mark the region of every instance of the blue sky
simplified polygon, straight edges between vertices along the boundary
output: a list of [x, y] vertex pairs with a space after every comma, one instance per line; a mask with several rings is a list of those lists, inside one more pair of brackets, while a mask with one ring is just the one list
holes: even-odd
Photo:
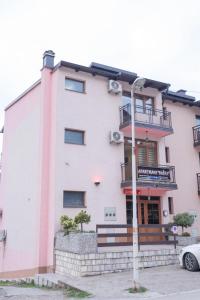
[[[172, 90], [185, 89], [200, 99], [200, 1], [196, 0], [105, 0], [39, 0], [0, 0], [0, 32], [1, 39], [0, 56], [1, 62], [0, 85], [0, 127], [3, 126], [4, 107], [40, 77], [40, 71], [42, 64], [42, 55], [45, 50], [52, 49], [56, 54], [56, 62], [63, 60], [88, 65], [93, 61], [133, 71], [142, 76], [170, 83]], [[0, 150], [2, 139], [0, 136]]]

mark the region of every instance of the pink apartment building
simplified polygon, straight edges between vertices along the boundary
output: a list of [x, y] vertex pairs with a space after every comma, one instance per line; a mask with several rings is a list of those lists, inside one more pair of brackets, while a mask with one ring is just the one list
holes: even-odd
[[[5, 242], [0, 242], [0, 278], [22, 276], [53, 270], [53, 251], [55, 234], [60, 228], [60, 216], [66, 214], [73, 217], [83, 208], [91, 215], [91, 222], [86, 228], [94, 231], [97, 224], [132, 224], [131, 151], [131, 129], [130, 96], [131, 85], [138, 74], [94, 63], [87, 67], [63, 61], [54, 66], [54, 52], [46, 51], [43, 57], [43, 66], [40, 79], [9, 105], [5, 108], [5, 124], [2, 130], [3, 136], [2, 170], [0, 186], [0, 230], [6, 230], [7, 236]], [[136, 168], [137, 178], [137, 202], [139, 224], [164, 224], [171, 221], [174, 214], [187, 211], [197, 216], [191, 230], [192, 235], [200, 235], [200, 183], [198, 175], [200, 160], [200, 102], [187, 95], [185, 89], [174, 92], [169, 91], [169, 84], [146, 78], [144, 89], [135, 95]]]

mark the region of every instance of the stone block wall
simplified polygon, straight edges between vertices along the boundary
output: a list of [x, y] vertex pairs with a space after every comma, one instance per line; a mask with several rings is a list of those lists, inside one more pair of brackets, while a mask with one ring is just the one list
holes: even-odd
[[[108, 252], [99, 253], [81, 254], [77, 254], [59, 250], [55, 250], [56, 266], [56, 273], [63, 275], [84, 276], [97, 275], [105, 273], [118, 272], [132, 269], [132, 251]], [[161, 249], [163, 250], [139, 251], [139, 264], [140, 268], [154, 267], [159, 266], [174, 264], [178, 263], [178, 259], [179, 249]]]
[[67, 235], [63, 234], [65, 233], [61, 231], [57, 233], [55, 239], [55, 249], [68, 252], [77, 253], [77, 254], [96, 253], [97, 251], [97, 234], [95, 233], [85, 233], [87, 232], [79, 233], [71, 233]]

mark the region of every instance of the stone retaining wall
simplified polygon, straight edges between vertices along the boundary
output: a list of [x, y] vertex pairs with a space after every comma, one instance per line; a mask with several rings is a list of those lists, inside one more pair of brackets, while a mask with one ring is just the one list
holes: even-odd
[[[99, 253], [81, 254], [77, 254], [59, 250], [55, 250], [56, 266], [55, 272], [62, 275], [84, 276], [93, 275], [97, 275], [105, 273], [118, 272], [132, 269], [132, 251], [110, 252]], [[178, 263], [178, 259], [179, 249], [163, 249], [161, 250], [149, 250], [139, 252], [139, 264], [140, 268], [144, 268], [160, 266], [174, 264]]]
[[97, 237], [96, 233], [85, 233], [87, 232], [79, 233], [71, 233], [67, 235], [63, 234], [65, 233], [61, 231], [57, 232], [55, 240], [55, 249], [63, 251], [75, 253], [79, 254], [96, 253], [97, 251]]
[[[181, 246], [186, 246], [198, 243], [200, 241], [199, 237], [187, 236], [178, 236], [180, 235], [176, 236], [176, 240], [178, 241], [178, 245]], [[174, 240], [174, 238], [173, 237], [169, 237], [170, 240]]]

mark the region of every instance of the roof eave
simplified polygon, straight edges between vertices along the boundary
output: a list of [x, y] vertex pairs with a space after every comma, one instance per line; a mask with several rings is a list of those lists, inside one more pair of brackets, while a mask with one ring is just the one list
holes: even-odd
[[[135, 73], [128, 72], [124, 71], [120, 72], [120, 68], [115, 70], [119, 70], [119, 72], [117, 73], [110, 72], [105, 70], [96, 68], [88, 67], [68, 62], [64, 61], [61, 61], [54, 67], [53, 71], [55, 71], [59, 68], [64, 67], [73, 69], [77, 72], [81, 71], [84, 72], [92, 74], [93, 76], [97, 75], [109, 78], [110, 79], [118, 80], [122, 81], [127, 82], [131, 85], [137, 77], [138, 78], [137, 74]], [[145, 87], [150, 87], [155, 88], [161, 92], [169, 88], [170, 84], [157, 81], [154, 80], [146, 79]]]

